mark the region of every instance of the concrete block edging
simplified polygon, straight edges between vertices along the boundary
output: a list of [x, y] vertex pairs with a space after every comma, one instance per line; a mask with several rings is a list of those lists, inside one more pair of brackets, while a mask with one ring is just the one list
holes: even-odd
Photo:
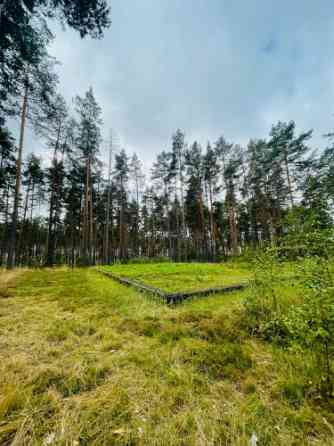
[[102, 274], [124, 285], [133, 287], [141, 292], [145, 292], [160, 298], [167, 304], [176, 304], [193, 297], [207, 296], [208, 295], [213, 294], [230, 292], [243, 289], [247, 287], [249, 283], [243, 283], [222, 287], [211, 288], [200, 290], [188, 292], [167, 293], [162, 290], [161, 289], [149, 286], [135, 280], [124, 277], [119, 276], [111, 272], [98, 269], [97, 271]]

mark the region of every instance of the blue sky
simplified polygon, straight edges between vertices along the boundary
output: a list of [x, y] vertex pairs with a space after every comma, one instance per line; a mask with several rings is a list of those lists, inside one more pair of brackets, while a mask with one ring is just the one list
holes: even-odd
[[[50, 51], [63, 64], [60, 68], [61, 90], [69, 101], [75, 94], [83, 94], [91, 85], [103, 110], [105, 134], [112, 128], [118, 133], [122, 144], [130, 153], [135, 151], [148, 165], [158, 152], [169, 147], [171, 135], [178, 127], [184, 130], [188, 141], [198, 140], [204, 144], [209, 140], [214, 141], [222, 134], [232, 142], [246, 144], [249, 138], [266, 137], [272, 124], [279, 120], [295, 120], [300, 130], [314, 128], [313, 147], [322, 147], [327, 143], [321, 136], [334, 128], [334, 5], [332, 1], [298, 0], [290, 1], [253, 0], [112, 0], [112, 25], [101, 41], [81, 40], [74, 32], [55, 26], [56, 38]], [[31, 135], [28, 139], [29, 151], [40, 145]]]

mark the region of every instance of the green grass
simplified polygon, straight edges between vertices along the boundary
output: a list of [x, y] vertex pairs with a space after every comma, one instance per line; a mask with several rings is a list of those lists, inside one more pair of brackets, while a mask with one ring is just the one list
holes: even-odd
[[165, 263], [103, 266], [104, 271], [110, 271], [121, 277], [127, 277], [170, 293], [177, 292], [187, 292], [238, 284], [248, 281], [252, 276], [251, 272], [245, 266], [229, 264], [178, 263], [169, 263]]
[[[211, 446], [222, 445], [249, 446], [252, 433], [256, 434], [260, 445], [289, 446], [318, 445], [329, 446], [334, 444], [334, 413], [312, 388], [314, 373], [312, 358], [305, 353], [279, 348], [253, 337], [243, 325], [243, 299], [248, 291], [199, 299], [171, 308], [110, 280], [93, 270], [77, 269], [73, 271], [64, 269], [0, 272], [0, 445], [148, 445]], [[296, 288], [292, 283], [282, 288], [282, 300], [295, 298]]]

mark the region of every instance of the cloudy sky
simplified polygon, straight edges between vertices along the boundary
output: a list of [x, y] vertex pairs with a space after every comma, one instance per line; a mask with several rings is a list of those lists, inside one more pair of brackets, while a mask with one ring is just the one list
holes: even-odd
[[[209, 138], [213, 142], [223, 133], [228, 140], [244, 145], [250, 137], [266, 137], [272, 124], [278, 120], [295, 120], [300, 130], [314, 128], [313, 147], [322, 147], [326, 144], [322, 135], [334, 127], [334, 4], [331, 0], [183, 0], [112, 0], [112, 25], [101, 41], [81, 40], [74, 32], [55, 27], [56, 37], [50, 51], [62, 64], [60, 69], [61, 89], [67, 100], [77, 94], [82, 95], [91, 85], [103, 110], [105, 136], [112, 127], [119, 135], [122, 145], [130, 152], [136, 151], [147, 165], [161, 149], [169, 147], [171, 135], [178, 127], [184, 130], [188, 141], [196, 139], [205, 144]], [[29, 136], [30, 149], [37, 143]]]

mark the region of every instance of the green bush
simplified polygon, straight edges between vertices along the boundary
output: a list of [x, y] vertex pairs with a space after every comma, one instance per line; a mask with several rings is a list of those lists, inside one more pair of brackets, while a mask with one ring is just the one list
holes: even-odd
[[299, 306], [290, 310], [289, 315], [289, 325], [296, 341], [307, 348], [311, 349], [315, 353], [318, 358], [321, 375], [322, 390], [329, 396], [334, 396], [334, 392], [332, 363], [334, 355], [334, 277], [333, 262], [324, 258], [316, 257], [305, 262], [301, 268], [301, 275], [306, 291], [303, 303]]
[[277, 319], [280, 312], [280, 305], [277, 293], [277, 287], [281, 280], [278, 270], [278, 259], [275, 251], [269, 250], [265, 250], [257, 255], [253, 261], [254, 269], [254, 279], [250, 286], [249, 291], [244, 303], [246, 315], [246, 324], [252, 333], [262, 334], [266, 327], [273, 319]]
[[333, 374], [334, 340], [334, 272], [333, 261], [328, 253], [322, 257], [318, 256], [306, 257], [297, 265], [299, 285], [303, 292], [299, 302], [287, 306], [282, 298], [283, 290], [282, 276], [279, 270], [281, 261], [279, 250], [269, 249], [256, 257], [254, 266], [255, 272], [255, 277], [245, 302], [245, 320], [246, 326], [252, 333], [261, 337], [265, 340], [283, 346], [297, 344], [315, 356], [315, 360], [319, 371], [319, 386], [322, 394], [330, 397], [334, 396]]

